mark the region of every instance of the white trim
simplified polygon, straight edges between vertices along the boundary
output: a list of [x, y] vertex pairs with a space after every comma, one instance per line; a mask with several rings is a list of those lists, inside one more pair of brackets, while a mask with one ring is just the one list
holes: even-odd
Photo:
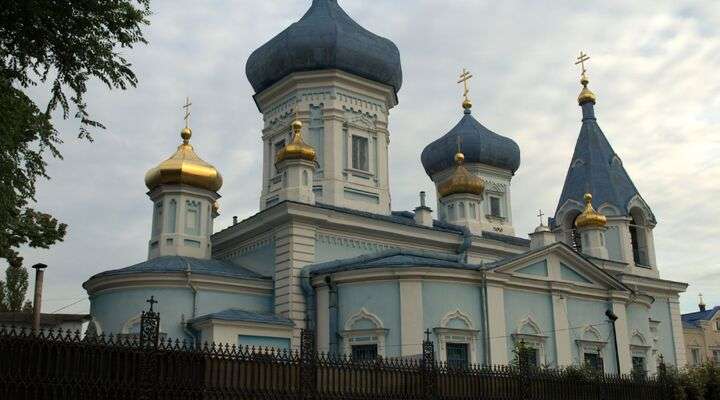
[[[545, 344], [548, 337], [544, 335], [542, 330], [535, 320], [534, 316], [530, 313], [517, 324], [515, 333], [511, 335], [515, 344], [522, 341], [529, 347], [537, 350], [537, 364], [540, 365], [547, 363], [545, 351]], [[523, 333], [523, 328], [528, 325], [535, 333]]]
[[443, 317], [440, 322], [440, 327], [445, 328], [449, 328], [448, 325], [451, 320], [455, 319], [459, 319], [466, 325], [467, 329], [471, 330], [475, 329], [471, 319], [468, 314], [464, 313], [459, 308], [454, 311], [450, 311], [446, 313]]
[[[377, 353], [379, 357], [385, 357], [385, 340], [389, 330], [384, 328], [383, 322], [377, 315], [370, 313], [367, 309], [363, 307], [356, 313], [349, 317], [344, 325], [344, 330], [340, 332], [343, 344], [343, 353], [347, 355], [352, 355], [352, 345], [364, 345], [377, 344]], [[375, 327], [371, 329], [352, 329], [353, 325], [357, 322], [363, 320], [369, 320]]]
[[[475, 329], [472, 320], [468, 314], [463, 312], [458, 308], [453, 311], [449, 311], [445, 313], [440, 322], [440, 326], [433, 329], [435, 335], [438, 343], [438, 349], [437, 354], [439, 362], [447, 362], [446, 343], [459, 343], [468, 345], [469, 364], [473, 365], [478, 363], [477, 348], [477, 340], [479, 331]], [[448, 326], [451, 321], [456, 319], [462, 321], [466, 328], [451, 328]]]
[[344, 330], [348, 331], [352, 331], [352, 325], [361, 320], [365, 319], [370, 321], [374, 324], [376, 328], [383, 328], [383, 323], [377, 315], [370, 313], [367, 309], [363, 307], [360, 311], [348, 318], [344, 326]]
[[141, 323], [141, 314], [137, 314], [136, 316], [132, 317], [126, 321], [123, 325], [121, 329], [121, 333], [124, 334], [138, 334], [141, 332], [132, 332], [131, 333], [130, 328], [137, 323]]

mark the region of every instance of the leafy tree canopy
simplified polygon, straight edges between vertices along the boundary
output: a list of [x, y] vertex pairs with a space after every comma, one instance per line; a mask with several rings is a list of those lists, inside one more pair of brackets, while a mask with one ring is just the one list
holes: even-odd
[[[93, 79], [101, 80], [109, 89], [124, 89], [137, 85], [137, 79], [123, 52], [139, 43], [146, 43], [142, 28], [149, 24], [150, 0], [0, 0], [0, 258], [6, 260], [10, 268], [24, 269], [17, 249], [23, 245], [45, 249], [64, 238], [68, 227], [51, 216], [28, 206], [35, 200], [37, 179], [49, 178], [44, 157], [48, 153], [53, 157], [62, 158], [57, 146], [62, 142], [60, 133], [52, 123], [51, 114], [58, 110], [64, 119], [72, 117], [80, 121], [78, 137], [92, 141], [91, 130], [105, 128], [101, 123], [92, 119], [84, 98], [88, 82]], [[20, 283], [6, 282], [0, 285], [0, 302], [7, 308], [14, 309], [17, 301], [8, 304], [9, 299], [19, 297], [17, 292], [9, 293], [10, 287], [21, 289], [27, 286], [27, 272], [10, 271], [10, 275], [20, 278]], [[28, 88], [41, 84], [49, 89], [49, 101], [45, 104], [38, 104], [26, 94]]]

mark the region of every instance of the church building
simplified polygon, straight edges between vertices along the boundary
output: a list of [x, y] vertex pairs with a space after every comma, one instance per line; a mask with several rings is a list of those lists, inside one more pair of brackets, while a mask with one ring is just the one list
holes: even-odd
[[[212, 229], [223, 179], [216, 168], [201, 159], [191, 143], [193, 131], [186, 125], [177, 151], [146, 174], [145, 181], [152, 206], [152, 222], [146, 262], [94, 275], [82, 285], [89, 293], [94, 329], [105, 334], [136, 335], [146, 299], [154, 295], [161, 315], [161, 334], [198, 343], [211, 342], [296, 349], [302, 328], [315, 331], [318, 351], [350, 355], [356, 359], [419, 357], [427, 330], [440, 360], [456, 365], [510, 363], [515, 346], [522, 342], [531, 349], [532, 363], [554, 367], [587, 364], [609, 373], [637, 370], [655, 373], [660, 355], [668, 364], [686, 365], [679, 296], [688, 285], [661, 279], [655, 255], [653, 231], [657, 221], [601, 129], [596, 114], [596, 95], [590, 90], [582, 53], [583, 72], [578, 100], [583, 122], [554, 215], [524, 238], [513, 228], [512, 187], [514, 174], [521, 166], [521, 149], [515, 141], [484, 126], [473, 113], [467, 90], [457, 116], [448, 116], [449, 131], [427, 146], [418, 157], [437, 192], [437, 204], [429, 204], [421, 191], [415, 210], [392, 211], [388, 166], [389, 120], [403, 82], [400, 53], [394, 42], [367, 31], [345, 13], [336, 0], [314, 0], [305, 15], [251, 54], [245, 72], [255, 92], [254, 100], [265, 124], [260, 135], [263, 157], [259, 212], [216, 233]], [[241, 193], [248, 188], [230, 188], [229, 193]], [[466, 83], [471, 74], [463, 72], [460, 83]]]

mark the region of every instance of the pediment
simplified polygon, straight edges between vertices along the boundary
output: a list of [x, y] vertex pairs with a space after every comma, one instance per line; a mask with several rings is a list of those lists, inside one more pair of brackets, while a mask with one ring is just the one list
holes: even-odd
[[529, 252], [506, 261], [497, 263], [493, 269], [494, 272], [505, 274], [520, 278], [541, 280], [566, 283], [575, 285], [600, 289], [629, 291], [628, 287], [562, 242], [558, 242], [546, 247]]

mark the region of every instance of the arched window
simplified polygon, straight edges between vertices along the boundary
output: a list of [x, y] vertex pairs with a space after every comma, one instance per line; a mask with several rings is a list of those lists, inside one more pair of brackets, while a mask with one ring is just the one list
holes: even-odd
[[631, 220], [629, 228], [630, 232], [634, 263], [642, 265], [649, 265], [649, 261], [646, 231], [645, 217], [640, 209], [634, 208], [630, 211]]
[[465, 218], [466, 216], [465, 204], [462, 202], [460, 202], [459, 205], [458, 209], [459, 213], [459, 218]]
[[476, 204], [474, 203], [470, 203], [469, 205], [470, 211], [470, 215], [472, 219], [476, 219], [477, 217], [476, 208]]
[[175, 233], [176, 229], [177, 207], [177, 202], [175, 199], [171, 199], [169, 203], [168, 212], [168, 228], [167, 233]]
[[567, 233], [567, 243], [573, 247], [577, 252], [582, 252], [582, 240], [580, 232], [577, 229], [575, 223], [577, 218], [581, 213], [578, 211], [574, 211], [568, 215], [566, 219], [565, 230]]

